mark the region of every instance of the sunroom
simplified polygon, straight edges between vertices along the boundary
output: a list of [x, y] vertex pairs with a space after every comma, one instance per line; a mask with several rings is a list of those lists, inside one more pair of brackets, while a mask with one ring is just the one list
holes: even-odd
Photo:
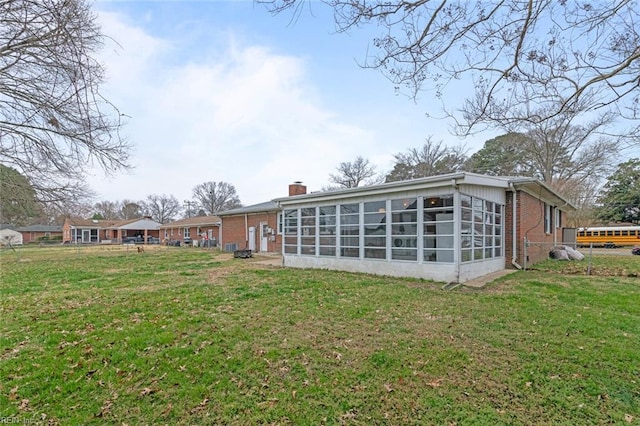
[[275, 200], [283, 208], [283, 257], [285, 266], [332, 269], [383, 275], [415, 277], [447, 282], [462, 282], [505, 268], [505, 202], [509, 183], [507, 179], [467, 173], [452, 174], [373, 186], [302, 195]]

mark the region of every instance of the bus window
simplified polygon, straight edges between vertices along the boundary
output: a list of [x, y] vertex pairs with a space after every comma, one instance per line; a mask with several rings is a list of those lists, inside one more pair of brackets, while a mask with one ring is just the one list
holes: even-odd
[[622, 232], [621, 230], [621, 235], [623, 236], [627, 236], [629, 235], [629, 231], [625, 230], [623, 230]]
[[613, 236], [613, 231], [607, 231], [607, 236]]
[[614, 234], [615, 236], [619, 236], [621, 235], [621, 231], [617, 230], [615, 232], [614, 230]]

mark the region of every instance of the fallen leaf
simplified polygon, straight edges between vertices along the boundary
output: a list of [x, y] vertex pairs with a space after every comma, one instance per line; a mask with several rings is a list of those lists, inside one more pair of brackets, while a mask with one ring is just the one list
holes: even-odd
[[22, 399], [19, 408], [19, 410], [24, 411], [28, 410], [29, 400], [30, 399]]
[[141, 391], [141, 395], [144, 396], [149, 395], [155, 392], [155, 391], [150, 388], [146, 387]]
[[163, 417], [168, 415], [171, 411], [173, 408], [173, 404], [171, 403], [170, 402], [162, 413], [162, 415]]
[[428, 383], [426, 384], [429, 386], [433, 388], [436, 388], [441, 386], [442, 378], [437, 378], [439, 379], [435, 379]]
[[626, 414], [625, 415], [625, 421], [629, 423], [632, 423], [634, 421], [634, 417], [632, 415]]
[[385, 382], [384, 387], [387, 392], [393, 392], [393, 389], [390, 384], [386, 383]]

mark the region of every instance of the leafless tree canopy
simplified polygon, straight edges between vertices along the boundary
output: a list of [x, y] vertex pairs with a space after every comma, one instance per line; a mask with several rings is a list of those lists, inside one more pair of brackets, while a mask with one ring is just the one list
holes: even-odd
[[102, 45], [103, 37], [86, 0], [0, 0], [0, 162], [19, 171], [28, 178], [41, 201], [57, 201], [72, 198], [87, 191], [81, 180], [89, 166], [97, 165], [109, 173], [127, 167], [129, 145], [119, 136], [120, 114], [98, 91], [104, 77], [103, 66], [93, 57]]
[[[580, 108], [610, 110], [629, 120], [636, 130], [640, 116], [640, 6], [637, 0], [583, 2], [565, 0], [324, 0], [333, 10], [338, 31], [346, 31], [369, 24], [378, 25], [382, 34], [371, 42], [378, 52], [363, 65], [382, 70], [399, 88], [404, 87], [415, 96], [422, 90], [431, 91], [440, 98], [450, 114], [459, 119], [459, 133], [467, 134], [486, 125], [505, 127], [519, 121], [540, 122], [560, 112]], [[467, 99], [460, 111], [454, 111], [459, 105], [450, 106], [446, 95], [448, 86], [463, 77], [472, 77], [476, 93]], [[263, 0], [274, 13], [289, 9], [301, 14], [303, 0]], [[532, 106], [548, 115], [540, 116], [528, 109]]]
[[443, 141], [435, 141], [430, 135], [421, 148], [411, 148], [405, 153], [401, 153], [395, 154], [395, 164], [393, 169], [386, 177], [386, 182], [392, 182], [455, 172], [462, 170], [467, 160], [466, 149], [463, 145], [449, 147], [444, 145]]
[[206, 214], [213, 215], [218, 212], [239, 207], [242, 205], [233, 185], [226, 182], [206, 182], [198, 185], [193, 188], [193, 197], [200, 205]]
[[331, 183], [336, 184], [338, 188], [354, 188], [363, 185], [367, 185], [377, 183], [375, 179], [376, 173], [376, 167], [370, 163], [368, 159], [359, 156], [352, 162], [341, 162], [336, 169], [338, 173], [336, 174], [331, 174], [329, 179]]
[[144, 204], [145, 213], [152, 217], [155, 220], [161, 223], [168, 223], [174, 220], [179, 214], [181, 210], [181, 204], [175, 196], [164, 194], [160, 195], [153, 194], [148, 196]]

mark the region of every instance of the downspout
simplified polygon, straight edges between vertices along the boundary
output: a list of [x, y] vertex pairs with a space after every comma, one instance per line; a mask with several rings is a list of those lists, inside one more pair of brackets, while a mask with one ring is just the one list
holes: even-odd
[[245, 213], [244, 217], [245, 221], [245, 249], [248, 249], [248, 217], [246, 213]]
[[454, 225], [456, 230], [454, 235], [457, 235], [456, 241], [454, 245], [456, 247], [455, 252], [454, 259], [456, 259], [455, 264], [455, 274], [456, 278], [455, 282], [460, 284], [460, 273], [461, 251], [460, 224], [461, 211], [461, 207], [459, 189], [456, 179], [452, 179], [451, 185], [452, 185], [454, 193]]
[[516, 269], [521, 270], [523, 267], [516, 262], [517, 256], [516, 257], [517, 243], [517, 209], [516, 207], [517, 203], [517, 199], [516, 190], [512, 182], [508, 185], [510, 185], [512, 192], [512, 254], [512, 258], [511, 263]]

